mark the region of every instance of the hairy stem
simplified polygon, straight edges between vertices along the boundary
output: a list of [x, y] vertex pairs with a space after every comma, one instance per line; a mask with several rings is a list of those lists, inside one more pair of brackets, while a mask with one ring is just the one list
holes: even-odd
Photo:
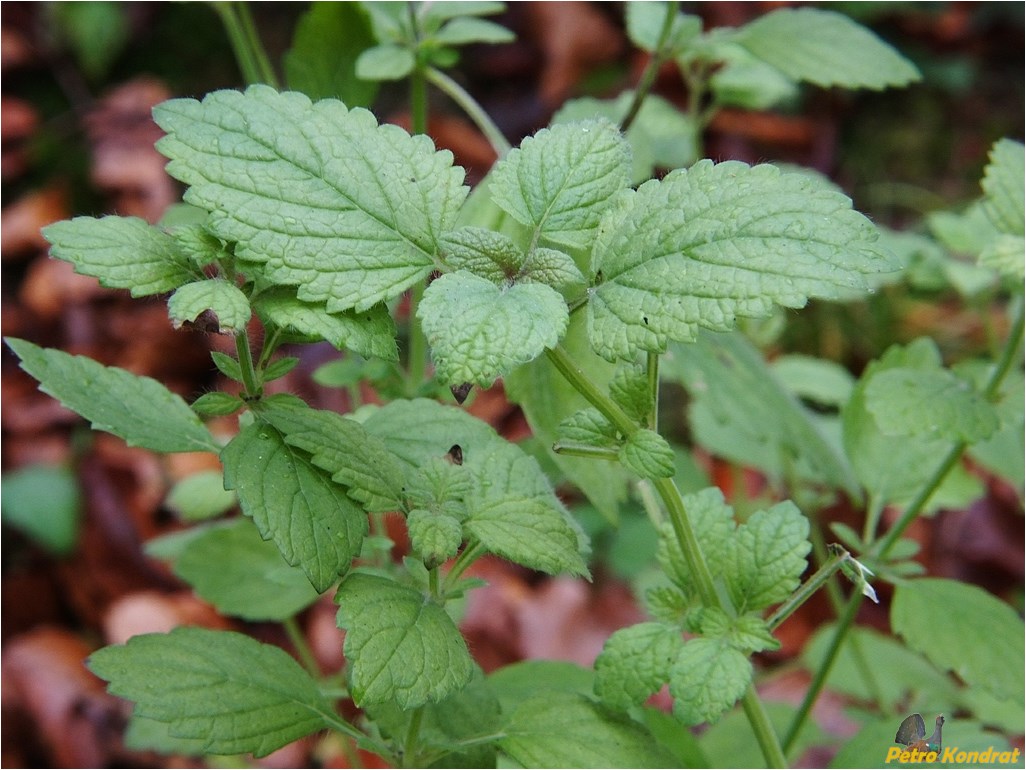
[[404, 742], [402, 761], [402, 766], [406, 768], [418, 767], [416, 760], [418, 739], [424, 711], [424, 707], [419, 707], [412, 712], [408, 729]]
[[678, 2], [668, 2], [666, 6], [666, 12], [656, 47], [652, 53], [640, 79], [627, 112], [620, 124], [621, 132], [626, 133], [638, 115], [644, 101], [651, 89], [660, 68], [666, 59], [667, 53], [665, 49], [673, 24], [678, 12]]
[[243, 329], [235, 335], [236, 350], [243, 380], [245, 395], [252, 397], [258, 397], [261, 393], [261, 389], [258, 384], [259, 380], [254, 364], [247, 331]]
[[428, 67], [425, 72], [426, 79], [441, 90], [461, 108], [478, 128], [489, 142], [499, 158], [502, 158], [513, 148], [498, 127], [475, 99], [453, 79], [441, 71], [433, 67]]
[[830, 558], [807, 580], [766, 620], [771, 632], [778, 627], [796, 610], [827, 582], [833, 574], [839, 570], [844, 562], [851, 558], [847, 550]]

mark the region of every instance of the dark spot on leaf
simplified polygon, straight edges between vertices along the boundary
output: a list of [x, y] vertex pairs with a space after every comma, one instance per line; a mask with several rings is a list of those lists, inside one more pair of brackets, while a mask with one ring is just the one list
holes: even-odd
[[648, 325], [649, 323], [647, 316], [643, 316], [643, 321], [645, 325]]
[[454, 465], [463, 465], [463, 452], [462, 448], [459, 444], [455, 444], [448, 450], [448, 455]]
[[463, 404], [466, 400], [473, 386], [472, 383], [461, 383], [463, 384], [452, 386], [450, 389], [454, 398], [458, 404]]
[[182, 325], [188, 328], [198, 331], [206, 333], [227, 334], [227, 332], [222, 332], [219, 325], [219, 320], [217, 314], [212, 310], [208, 309], [200, 313], [194, 321], [185, 321]]

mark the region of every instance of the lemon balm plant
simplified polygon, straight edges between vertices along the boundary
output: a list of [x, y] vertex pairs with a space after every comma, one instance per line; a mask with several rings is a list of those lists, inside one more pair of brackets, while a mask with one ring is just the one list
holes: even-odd
[[[399, 766], [495, 766], [499, 754], [523, 766], [668, 766], [705, 761], [685, 728], [718, 720], [739, 701], [763, 762], [785, 766], [810, 706], [844, 643], [872, 568], [900, 581], [891, 551], [969, 445], [993, 436], [1006, 419], [995, 406], [1015, 359], [1022, 333], [1021, 301], [998, 361], [962, 373], [945, 369], [928, 341], [894, 349], [873, 365], [844, 402], [844, 446], [828, 441], [733, 326], [817, 299], [848, 301], [899, 275], [903, 261], [842, 193], [818, 176], [769, 166], [693, 159], [702, 126], [720, 103], [781, 94], [798, 82], [874, 88], [907, 83], [918, 75], [910, 63], [867, 31], [835, 13], [780, 10], [741, 29], [708, 31], [670, 4], [637, 4], [627, 9], [630, 36], [659, 62], [675, 60], [692, 88], [693, 102], [683, 114], [651, 99], [648, 72], [635, 92], [613, 102], [569, 105], [557, 122], [511, 149], [476, 103], [445, 72], [461, 43], [508, 40], [505, 30], [481, 18], [499, 8], [492, 3], [375, 4], [338, 11], [364, 23], [367, 40], [348, 53], [318, 42], [316, 24], [299, 27], [307, 46], [289, 54], [290, 84], [323, 96], [311, 73], [319, 55], [342, 57], [363, 80], [410, 79], [414, 135], [344, 101], [271, 88], [274, 75], [233, 6], [220, 5], [251, 87], [162, 103], [154, 112], [169, 173], [187, 186], [188, 215], [154, 226], [130, 217], [79, 218], [46, 228], [53, 256], [133, 296], [166, 295], [172, 324], [202, 324], [234, 338], [236, 356], [213, 353], [213, 364], [239, 387], [186, 402], [153, 380], [21, 340], [7, 341], [43, 389], [101, 429], [155, 452], [216, 452], [244, 516], [205, 526], [162, 547], [183, 579], [227, 616], [287, 623], [325, 591], [334, 592], [346, 669], [325, 679], [294, 633], [302, 665], [286, 652], [238, 633], [191, 628], [141, 636], [94, 653], [88, 666], [135, 706], [131, 730], [137, 745], [184, 753], [263, 755], [308, 734], [330, 729]], [[437, 383], [461, 397], [502, 377], [563, 470], [600, 508], [614, 506], [619, 487], [634, 487], [659, 527], [662, 582], [646, 595], [652, 620], [615, 633], [587, 678], [517, 667], [483, 676], [453, 620], [454, 605], [478, 584], [465, 573], [488, 552], [542, 572], [588, 576], [588, 541], [533, 457], [457, 406], [429, 399], [428, 354]], [[760, 392], [780, 423], [772, 429], [797, 483], [868, 498], [871, 526], [828, 552], [805, 584], [811, 524], [792, 501], [779, 502], [738, 522], [717, 489], [682, 496], [675, 482], [676, 454], [656, 420], [662, 379], [724, 398], [712, 411]], [[772, 631], [839, 570], [856, 584], [804, 706], [780, 729], [753, 687], [752, 654], [779, 646]], [[348, 415], [313, 409], [294, 395], [265, 395], [264, 386], [297, 365], [280, 346], [325, 340], [347, 353], [404, 366], [406, 397]], [[1009, 279], [1022, 278], [1021, 144], [997, 144], [984, 185], [981, 260]], [[441, 88], [479, 123], [502, 157], [473, 193], [452, 158], [423, 134], [428, 84]], [[949, 646], [917, 633], [917, 614], [968, 589], [945, 581], [909, 581], [895, 601], [896, 629], [940, 668], [954, 668]], [[403, 514], [412, 550], [401, 564], [390, 563], [374, 524], [388, 511]], [[238, 433], [222, 446], [201, 418], [238, 415]], [[880, 473], [889, 447], [901, 442], [914, 459], [901, 473]], [[407, 293], [413, 305], [401, 361], [394, 306]], [[672, 719], [641, 705], [665, 683], [675, 703]], [[902, 520], [881, 535], [876, 528], [887, 504], [904, 505]], [[1006, 633], [1005, 605], [978, 605]], [[1000, 688], [987, 668], [962, 676]], [[360, 707], [357, 719], [337, 708], [343, 698]], [[679, 166], [661, 178], [642, 182], [656, 167]], [[748, 377], [752, 388], [719, 389]]]

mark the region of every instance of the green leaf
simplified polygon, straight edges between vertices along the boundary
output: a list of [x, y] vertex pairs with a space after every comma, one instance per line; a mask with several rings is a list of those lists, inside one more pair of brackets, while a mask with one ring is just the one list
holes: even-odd
[[444, 513], [422, 509], [414, 509], [407, 515], [407, 528], [414, 549], [423, 559], [428, 566], [436, 566], [455, 556], [463, 539], [462, 530], [459, 519]]
[[[722, 570], [731, 557], [735, 532], [732, 508], [724, 502], [723, 492], [713, 486], [694, 494], [683, 496], [683, 502], [696, 537], [710, 568]], [[687, 563], [670, 522], [665, 522], [661, 528], [661, 536], [657, 556], [663, 571], [677, 586], [687, 592], [694, 591], [694, 583]]]
[[[760, 748], [759, 742], [743, 709], [735, 709], [700, 733], [698, 742], [705, 759], [704, 763], [692, 766], [706, 767], [765, 768], [766, 760]], [[795, 715], [795, 706], [787, 703], [766, 700], [763, 704], [772, 728], [778, 736], [786, 735]], [[809, 746], [823, 746], [831, 740], [818, 726], [815, 720], [810, 720], [800, 732], [789, 755], [801, 757]], [[883, 756], [884, 752], [878, 750], [878, 755]]]
[[217, 369], [225, 376], [237, 382], [243, 382], [243, 377], [241, 367], [237, 359], [218, 351], [211, 351], [211, 358]]
[[631, 364], [619, 367], [609, 387], [611, 397], [636, 422], [641, 423], [645, 420], [654, 408], [654, 399], [652, 389], [649, 383], [647, 373], [642, 367]]
[[[884, 434], [867, 405], [867, 390], [874, 378], [890, 370], [941, 371], [940, 354], [934, 342], [927, 338], [921, 338], [905, 346], [891, 346], [878, 361], [870, 364], [863, 373], [842, 413], [844, 447], [859, 481], [880, 505], [909, 502], [933, 473], [940, 459], [950, 449], [951, 441], [926, 435], [900, 436]], [[969, 475], [964, 468], [957, 467], [952, 470], [927, 504], [928, 511], [940, 505], [960, 507], [969, 503], [978, 496], [980, 489], [979, 481]]]
[[671, 478], [675, 473], [674, 453], [667, 441], [660, 434], [648, 429], [640, 429], [629, 436], [619, 452], [619, 459], [628, 469], [645, 479]]
[[254, 308], [264, 322], [319, 340], [324, 339], [340, 350], [349, 349], [367, 358], [376, 357], [391, 361], [398, 361], [395, 322], [384, 305], [377, 305], [360, 312], [349, 310], [338, 312], [329, 312], [321, 305], [299, 299], [290, 288], [279, 288], [261, 293], [254, 301]]
[[358, 501], [369, 511], [394, 511], [402, 507], [404, 469], [377, 437], [372, 435], [360, 424], [332, 411], [311, 409], [298, 400], [270, 399], [262, 402], [259, 408], [261, 417], [282, 433], [287, 444], [310, 454], [312, 464], [329, 473], [333, 481], [346, 487], [349, 496]]
[[694, 725], [717, 720], [723, 713], [733, 706], [744, 693], [752, 679], [752, 667], [748, 658], [723, 639], [696, 638], [686, 641], [671, 670], [669, 688], [674, 700], [674, 714], [687, 725]]
[[522, 661], [502, 667], [488, 675], [487, 680], [492, 690], [499, 699], [503, 713], [509, 714], [525, 701], [530, 699], [542, 692], [553, 692], [588, 696], [594, 691], [594, 672], [569, 662], [537, 659]]
[[342, 582], [337, 594], [339, 626], [346, 630], [344, 653], [351, 666], [351, 692], [357, 705], [394, 702], [404, 710], [439, 701], [464, 687], [473, 675], [473, 663], [460, 633], [444, 609], [415, 590], [383, 577], [353, 572]]
[[225, 474], [225, 487], [236, 491], [244, 513], [253, 518], [262, 536], [273, 540], [287, 562], [302, 569], [318, 591], [326, 591], [349, 567], [351, 562], [359, 553], [368, 525], [366, 514], [348, 499], [343, 489], [286, 443], [280, 433], [269, 425], [255, 423], [244, 428], [221, 453]]
[[176, 178], [190, 185], [186, 200], [211, 211], [210, 230], [217, 236], [236, 243], [235, 255], [243, 260], [262, 264], [271, 282], [297, 286], [299, 299], [326, 303], [328, 311], [367, 310], [382, 300], [392, 299], [433, 270], [439, 234], [451, 228], [466, 194], [462, 169], [453, 166], [451, 152], [437, 152], [426, 136], [413, 137], [394, 125], [379, 126], [371, 113], [329, 99], [313, 104], [298, 92], [278, 93], [265, 86], [252, 86], [244, 93], [217, 90], [200, 102], [181, 98], [155, 107], [155, 119], [168, 134], [157, 146], [171, 160], [166, 169]]
[[1026, 240], [1021, 236], [1007, 235], [1003, 234], [996, 237], [979, 255], [979, 262], [981, 266], [992, 269], [1010, 281], [1021, 284], [1026, 274], [1026, 262], [1024, 262], [1024, 253], [1026, 253]]
[[499, 232], [479, 227], [463, 227], [442, 236], [441, 244], [445, 260], [453, 269], [467, 271], [501, 286], [508, 283], [517, 277], [524, 265], [525, 256], [509, 236]]
[[[644, 100], [640, 109], [625, 135], [631, 150], [632, 160], [631, 183], [638, 184], [651, 178], [655, 168], [676, 168], [689, 166], [698, 159], [697, 132], [695, 121], [683, 113], [668, 101], [650, 93]], [[625, 117], [633, 99], [634, 91], [628, 91], [611, 100], [599, 100], [588, 96], [567, 101], [552, 118], [552, 125], [599, 119], [617, 123]], [[648, 4], [639, 3], [628, 7]]]
[[496, 23], [486, 20], [469, 17], [458, 17], [444, 24], [438, 32], [432, 36], [433, 41], [445, 45], [462, 45], [472, 43], [488, 43], [497, 44], [515, 41], [515, 36], [511, 31]]
[[614, 448], [620, 445], [621, 439], [615, 427], [594, 406], [579, 411], [562, 421], [558, 427], [558, 435], [561, 441], [568, 441], [595, 447], [603, 447]]
[[811, 548], [808, 541], [809, 523], [793, 503], [785, 501], [752, 515], [738, 530], [732, 544], [733, 563], [724, 571], [735, 608], [741, 613], [761, 609], [784, 600], [798, 587], [801, 575], [807, 566], [805, 558]]
[[111, 433], [123, 439], [131, 446], [138, 446], [159, 452], [220, 451], [214, 440], [195, 414], [181, 398], [153, 379], [134, 375], [118, 367], [106, 367], [84, 356], [73, 356], [55, 349], [44, 349], [23, 340], [7, 338], [7, 345], [21, 358], [21, 367], [40, 382], [40, 389], [91, 422], [93, 429]]
[[205, 311], [210, 310], [215, 316], [220, 332], [234, 333], [245, 329], [251, 315], [249, 300], [243, 292], [233, 284], [223, 279], [209, 279], [186, 284], [177, 289], [168, 301], [168, 313], [176, 329], [186, 322], [192, 322]]
[[529, 567], [549, 572], [566, 571], [578, 574], [588, 574], [582, 554], [587, 548], [587, 539], [572, 520], [534, 459], [497, 435], [491, 427], [457, 408], [422, 399], [408, 401], [395, 401], [375, 411], [364, 423], [366, 431], [383, 439], [388, 449], [406, 463], [408, 479], [420, 466], [447, 455], [452, 446], [460, 445], [463, 456], [463, 464], [473, 481], [473, 487], [464, 500], [469, 517], [463, 522], [464, 531], [474, 535], [491, 551]]
[[[202, 224], [193, 224], [176, 226], [170, 232], [180, 253], [194, 265], [201, 270], [216, 262], [231, 258], [230, 252], [225, 249], [221, 241], [209, 233]], [[194, 209], [201, 213], [205, 222], [208, 213], [200, 209]]]
[[82, 502], [76, 477], [69, 468], [58, 466], [32, 465], [2, 474], [2, 520], [5, 525], [16, 528], [51, 552], [60, 555], [66, 555], [74, 549], [78, 538]]
[[170, 491], [164, 504], [186, 521], [201, 521], [221, 515], [236, 505], [236, 497], [234, 493], [224, 489], [222, 472], [214, 470], [196, 472], [176, 483]]
[[583, 696], [570, 693], [548, 692], [521, 702], [511, 714], [498, 747], [522, 767], [549, 768], [570, 767], [674, 767], [674, 759], [656, 743], [652, 736], [641, 724], [606, 709]]
[[1026, 231], [1026, 202], [1026, 196], [1024, 178], [1024, 144], [1008, 139], [1001, 139], [993, 146], [990, 153], [990, 162], [986, 168], [984, 177], [981, 183], [985, 194], [983, 207], [988, 217], [1001, 232], [1011, 235], [1023, 236]]
[[934, 369], [892, 368], [873, 377], [865, 388], [866, 409], [873, 414], [882, 433], [888, 436], [923, 435], [970, 443], [987, 438], [999, 428], [999, 421], [995, 408], [969, 383], [948, 370]]
[[850, 209], [850, 200], [817, 179], [764, 165], [752, 167], [733, 161], [718, 164], [703, 160], [688, 170], [673, 171], [662, 180], [647, 182], [604, 216], [592, 252], [592, 276], [597, 283], [588, 305], [589, 333], [595, 351], [609, 360], [633, 358], [638, 349], [663, 353], [669, 340], [692, 341], [700, 325], [715, 330], [731, 329], [737, 316], [762, 317], [770, 314], [774, 304], [801, 308], [810, 297], [836, 299], [869, 289], [868, 275], [893, 269], [892, 258], [874, 244], [878, 233], [868, 219]]
[[[978, 587], [948, 579], [925, 578], [902, 583], [897, 587], [891, 609], [891, 626], [911, 648], [922, 652], [937, 666], [954, 672], [969, 686], [982, 688], [1001, 699], [1013, 700], [1021, 706], [1023, 702], [1022, 690], [1024, 650], [1022, 620], [1010, 606]], [[936, 617], [944, 617], [944, 623], [935, 623]]]
[[180, 738], [170, 735], [168, 723], [142, 717], [135, 711], [130, 715], [123, 739], [126, 748], [139, 751], [152, 751], [166, 755], [203, 756], [204, 740]]
[[129, 10], [120, 3], [101, 0], [81, 5], [77, 4], [59, 5], [47, 9], [61, 35], [72, 49], [81, 68], [90, 80], [100, 80], [117, 60], [131, 38], [131, 27]]
[[562, 291], [570, 291], [584, 286], [586, 280], [571, 256], [559, 250], [546, 248], [535, 248], [527, 256], [519, 277], [521, 281], [545, 284]]
[[273, 381], [286, 375], [292, 371], [300, 362], [299, 357], [289, 356], [284, 356], [272, 362], [263, 370], [261, 379], [265, 383]]
[[[661, 32], [664, 25], [668, 2], [639, 2], [626, 4], [626, 24], [628, 36], [634, 45], [651, 53], [656, 52]], [[667, 54], [671, 56], [683, 50], [689, 42], [702, 32], [702, 21], [699, 17], [680, 13], [676, 13], [672, 23], [670, 33], [663, 50]]]
[[72, 263], [77, 273], [98, 278], [101, 285], [113, 288], [130, 289], [132, 296], [136, 297], [167, 292], [201, 276], [189, 266], [171, 235], [139, 218], [110, 216], [101, 218], [80, 217], [55, 223], [43, 228], [42, 234], [51, 245], [51, 256]]
[[444, 382], [451, 384], [472, 382], [488, 388], [499, 377], [556, 345], [566, 330], [569, 315], [564, 299], [552, 288], [543, 284], [514, 284], [501, 289], [489, 280], [461, 271], [441, 276], [428, 286], [417, 312], [430, 345], [438, 376]]
[[251, 753], [263, 757], [292, 741], [329, 726], [333, 709], [320, 693], [316, 682], [283, 650], [237, 633], [182, 626], [168, 634], [149, 634], [132, 637], [126, 644], [102, 649], [91, 655], [87, 663], [92, 672], [110, 683], [109, 692], [136, 702], [135, 714], [167, 724], [171, 736], [202, 741], [202, 753], [225, 754]]
[[362, 51], [374, 45], [374, 39], [366, 11], [357, 3], [313, 3], [298, 20], [291, 47], [283, 59], [285, 76], [290, 89], [303, 92], [312, 99], [338, 98], [350, 107], [370, 107], [378, 90], [377, 85], [358, 78], [355, 71], [356, 60]]
[[315, 601], [318, 595], [302, 571], [287, 565], [275, 545], [262, 539], [251, 521], [236, 519], [229, 524], [209, 529], [188, 543], [174, 565], [175, 574], [192, 586], [198, 595], [215, 606], [219, 612], [251, 621], [283, 621], [293, 616]]
[[[521, 406], [534, 435], [542, 445], [550, 447], [560, 436], [560, 425], [566, 417], [589, 407], [588, 403], [546, 357], [541, 357], [513, 371], [504, 381], [507, 396]], [[588, 498], [609, 521], [616, 522], [620, 504], [626, 499], [628, 473], [617, 464], [597, 463], [592, 459], [575, 457], [550, 452], [549, 456], [558, 467]], [[571, 316], [567, 333], [561, 345], [597, 386], [606, 387], [614, 373], [614, 366], [599, 357], [593, 352], [587, 339], [584, 314], [578, 313]]]
[[525, 139], [520, 148], [512, 151], [492, 169], [492, 190], [493, 200], [516, 220], [531, 227], [548, 239], [573, 246], [585, 246], [598, 226], [601, 215], [611, 199], [628, 185], [631, 163], [629, 146], [615, 125], [604, 120], [553, 126]]
[[684, 644], [678, 629], [662, 623], [645, 622], [615, 631], [606, 641], [594, 664], [596, 674], [595, 693], [604, 702], [615, 708], [625, 709], [643, 702], [669, 680], [671, 666]]
[[751, 110], [765, 110], [794, 99], [799, 94], [795, 81], [783, 74], [780, 70], [756, 57], [740, 46], [724, 45], [716, 50], [725, 61], [710, 78], [709, 84], [716, 97], [722, 104], [735, 106]]
[[878, 90], [893, 86], [903, 86], [921, 79], [920, 73], [912, 63], [866, 28], [839, 13], [809, 8], [776, 10], [751, 22], [738, 30], [734, 39], [754, 55], [777, 68], [794, 80], [807, 81], [823, 87], [837, 86]]
[[355, 71], [358, 78], [367, 81], [389, 81], [403, 79], [413, 71], [416, 62], [413, 52], [407, 47], [395, 44], [387, 43], [369, 48], [361, 52], [356, 61]]

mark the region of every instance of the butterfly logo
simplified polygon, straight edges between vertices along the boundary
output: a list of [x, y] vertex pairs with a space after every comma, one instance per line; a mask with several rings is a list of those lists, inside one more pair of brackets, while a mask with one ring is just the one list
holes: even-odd
[[931, 752], [940, 752], [942, 743], [942, 728], [945, 721], [943, 715], [937, 715], [935, 722], [935, 728], [932, 735], [926, 738], [926, 727], [923, 717], [918, 713], [914, 713], [903, 720], [895, 736], [894, 742], [908, 746], [912, 750]]

